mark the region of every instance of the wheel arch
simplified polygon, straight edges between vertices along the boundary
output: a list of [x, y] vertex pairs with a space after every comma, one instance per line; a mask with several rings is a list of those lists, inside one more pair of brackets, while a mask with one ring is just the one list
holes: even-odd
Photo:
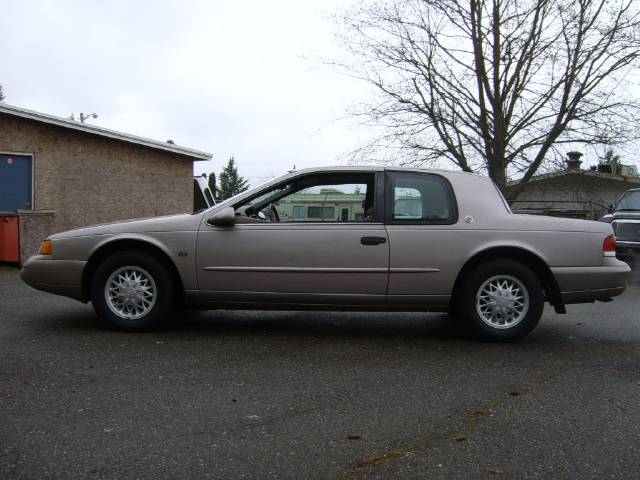
[[91, 282], [97, 268], [103, 260], [115, 253], [128, 250], [141, 251], [151, 255], [161, 262], [167, 269], [173, 283], [178, 292], [177, 298], [184, 299], [184, 289], [182, 279], [175, 264], [167, 252], [157, 245], [145, 239], [139, 238], [116, 238], [97, 247], [91, 254], [82, 274], [81, 284], [83, 300], [89, 302], [90, 294]]
[[465, 276], [471, 271], [481, 264], [499, 259], [506, 259], [518, 261], [530, 268], [539, 279], [545, 294], [545, 300], [549, 301], [557, 313], [566, 313], [565, 307], [562, 299], [559, 287], [556, 280], [547, 264], [541, 257], [530, 251], [520, 247], [506, 246], [491, 247], [476, 253], [466, 262], [458, 274], [455, 281], [451, 299], [452, 304], [456, 301]]

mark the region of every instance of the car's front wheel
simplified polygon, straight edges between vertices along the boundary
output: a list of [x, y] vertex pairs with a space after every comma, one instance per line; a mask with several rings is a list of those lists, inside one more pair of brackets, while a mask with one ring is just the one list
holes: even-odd
[[165, 321], [171, 309], [174, 295], [174, 286], [166, 269], [159, 260], [145, 252], [131, 251], [123, 251], [110, 256], [101, 263], [96, 270], [91, 287], [91, 299], [95, 310], [99, 318], [110, 326], [120, 329], [134, 331], [153, 329]]
[[497, 260], [482, 264], [471, 272], [463, 281], [460, 296], [459, 310], [467, 326], [473, 334], [485, 340], [498, 341], [514, 341], [527, 335], [538, 323], [542, 314], [544, 303], [544, 293], [538, 277], [530, 268], [520, 262], [509, 260]]

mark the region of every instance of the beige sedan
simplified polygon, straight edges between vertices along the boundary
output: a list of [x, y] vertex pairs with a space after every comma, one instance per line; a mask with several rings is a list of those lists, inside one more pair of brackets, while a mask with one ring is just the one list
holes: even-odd
[[21, 278], [33, 287], [93, 304], [99, 318], [117, 328], [128, 330], [150, 329], [171, 317], [172, 306], [211, 309], [303, 309], [413, 311], [450, 311], [476, 335], [489, 340], [508, 341], [523, 337], [538, 324], [545, 300], [562, 314], [567, 304], [608, 300], [623, 292], [630, 267], [615, 258], [615, 237], [608, 223], [513, 214], [491, 179], [473, 174], [432, 170], [342, 167], [310, 169], [294, 172], [200, 212], [87, 227], [53, 235], [44, 241], [39, 253], [25, 263]]

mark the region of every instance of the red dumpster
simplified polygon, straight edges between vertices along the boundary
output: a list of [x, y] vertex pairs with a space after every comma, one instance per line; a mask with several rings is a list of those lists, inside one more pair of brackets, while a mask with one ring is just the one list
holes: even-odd
[[0, 261], [7, 262], [19, 262], [20, 258], [19, 251], [19, 223], [18, 216], [14, 214], [0, 214]]

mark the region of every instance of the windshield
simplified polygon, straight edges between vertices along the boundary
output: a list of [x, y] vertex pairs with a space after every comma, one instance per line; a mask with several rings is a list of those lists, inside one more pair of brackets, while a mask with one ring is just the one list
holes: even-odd
[[247, 190], [239, 193], [233, 196], [226, 199], [220, 200], [213, 206], [216, 207], [231, 206], [238, 198], [249, 195], [253, 192], [257, 191], [272, 183], [276, 183], [277, 179], [275, 180], [269, 180]]
[[625, 193], [618, 202], [615, 209], [616, 211], [629, 210], [640, 210], [640, 189], [635, 191], [630, 191]]

